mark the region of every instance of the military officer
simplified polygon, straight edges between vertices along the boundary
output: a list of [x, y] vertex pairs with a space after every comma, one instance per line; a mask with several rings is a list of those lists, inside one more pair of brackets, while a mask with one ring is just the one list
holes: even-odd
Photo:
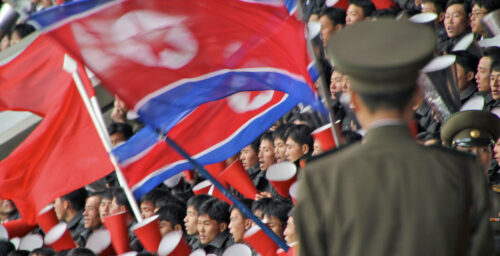
[[435, 48], [435, 36], [430, 28], [405, 21], [378, 20], [360, 22], [332, 36], [328, 44], [328, 55], [339, 71], [350, 77], [352, 89], [351, 96], [354, 111], [361, 125], [367, 132], [363, 141], [325, 155], [307, 164], [300, 178], [300, 192], [294, 218], [299, 237], [300, 255], [370, 255], [374, 256], [381, 255], [491, 255], [493, 251], [491, 231], [489, 224], [487, 183], [479, 164], [467, 154], [437, 146], [428, 147], [418, 144], [413, 138], [407, 125], [413, 116], [412, 107], [417, 100], [419, 91], [416, 86], [418, 70], [429, 61]]
[[[493, 146], [498, 139], [500, 134], [500, 118], [490, 112], [478, 110], [470, 110], [456, 113], [445, 121], [442, 127], [441, 134], [442, 141], [445, 145], [456, 149], [474, 154], [483, 167], [485, 178], [487, 180], [492, 154], [492, 150]], [[500, 188], [498, 185], [493, 185], [490, 190], [491, 208], [490, 221], [494, 234], [496, 252], [500, 254]]]

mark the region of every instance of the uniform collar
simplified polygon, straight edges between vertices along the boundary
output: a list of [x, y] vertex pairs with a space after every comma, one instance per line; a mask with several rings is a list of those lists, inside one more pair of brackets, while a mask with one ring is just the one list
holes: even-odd
[[414, 141], [410, 131], [407, 125], [400, 121], [398, 122], [379, 122], [372, 126], [372, 127], [367, 133], [363, 139], [363, 143], [385, 143], [383, 144], [392, 143], [400, 143], [403, 141]]

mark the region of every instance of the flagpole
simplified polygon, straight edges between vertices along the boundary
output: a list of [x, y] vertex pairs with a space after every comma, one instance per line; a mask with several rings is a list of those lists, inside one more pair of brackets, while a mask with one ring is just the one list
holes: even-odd
[[[123, 189], [132, 209], [133, 214], [138, 222], [143, 221], [139, 208], [122, 172], [117, 160], [112, 151], [112, 144], [106, 129], [105, 123], [96, 101], [93, 104], [89, 98], [82, 81], [77, 71], [77, 62], [65, 53], [63, 69], [69, 73], [71, 73], [74, 81], [82, 99], [90, 115], [94, 125], [103, 144], [106, 151], [109, 155], [111, 162], [114, 166], [118, 181], [120, 185]], [[92, 108], [96, 106], [97, 104], [97, 109]]]
[[256, 224], [281, 248], [285, 251], [285, 252], [289, 250], [289, 247], [284, 240], [280, 238], [266, 225], [258, 218], [254, 215], [250, 209], [239, 200], [227, 189], [205, 169], [202, 165], [195, 160], [176, 143], [172, 139], [168, 138], [164, 132], [158, 129], [157, 128], [157, 133], [160, 134], [167, 143], [182, 156], [189, 161], [189, 162], [201, 175], [207, 179], [218, 189], [245, 215], [249, 218]]
[[[335, 116], [332, 109], [332, 105], [333, 105], [331, 97], [329, 97], [329, 91], [326, 85], [326, 79], [324, 71], [322, 66], [320, 62], [320, 57], [316, 55], [316, 54], [312, 46], [312, 39], [308, 38], [308, 32], [306, 36], [307, 46], [308, 50], [313, 57], [316, 66], [318, 70], [319, 76], [318, 80], [320, 89], [320, 93], [324, 100], [323, 102], [329, 114], [329, 118], [332, 125], [331, 129], [333, 134], [334, 140], [340, 144], [337, 147], [344, 143], [339, 139], [342, 137], [339, 136], [340, 132], [335, 124]], [[305, 19], [303, 10], [302, 5], [303, 0], [298, 0], [297, 4], [297, 8], [298, 16], [302, 16], [302, 20], [303, 19], [306, 25], [307, 33], [308, 31], [307, 21], [304, 20]]]

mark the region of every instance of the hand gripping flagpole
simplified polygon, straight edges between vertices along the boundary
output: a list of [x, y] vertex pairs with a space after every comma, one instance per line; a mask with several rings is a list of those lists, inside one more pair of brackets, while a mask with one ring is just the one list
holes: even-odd
[[156, 131], [169, 145], [186, 159], [187, 159], [192, 166], [204, 177], [207, 179], [229, 199], [243, 214], [249, 218], [256, 224], [281, 248], [285, 251], [289, 251], [289, 247], [285, 241], [280, 238], [266, 225], [252, 213], [250, 209], [240, 201], [227, 189], [216, 179], [199, 163], [195, 160], [176, 143], [172, 139], [168, 138], [164, 132], [158, 129]]
[[[115, 170], [119, 184], [123, 189], [132, 209], [134, 215], [137, 221], [139, 222], [143, 221], [139, 208], [122, 172], [117, 160], [112, 151], [112, 144], [106, 129], [105, 123], [96, 101], [92, 103], [85, 89], [82, 81], [77, 71], [78, 67], [77, 62], [65, 53], [63, 69], [72, 75], [73, 79], [90, 116], [107, 153], [108, 153]], [[98, 106], [95, 110], [93, 107]]]

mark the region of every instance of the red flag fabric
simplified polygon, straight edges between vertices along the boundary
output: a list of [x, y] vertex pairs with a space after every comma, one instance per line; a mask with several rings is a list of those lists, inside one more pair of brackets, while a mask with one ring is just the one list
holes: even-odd
[[103, 177], [112, 171], [113, 167], [96, 131], [70, 74], [63, 70], [64, 50], [54, 41], [50, 37], [42, 35], [37, 38], [13, 60], [0, 64], [0, 111], [7, 110], [29, 111], [43, 118], [33, 132], [6, 158], [0, 162], [0, 197], [6, 199], [12, 199], [16, 205], [23, 219], [30, 224], [35, 223], [38, 212], [57, 197], [63, 195]]

